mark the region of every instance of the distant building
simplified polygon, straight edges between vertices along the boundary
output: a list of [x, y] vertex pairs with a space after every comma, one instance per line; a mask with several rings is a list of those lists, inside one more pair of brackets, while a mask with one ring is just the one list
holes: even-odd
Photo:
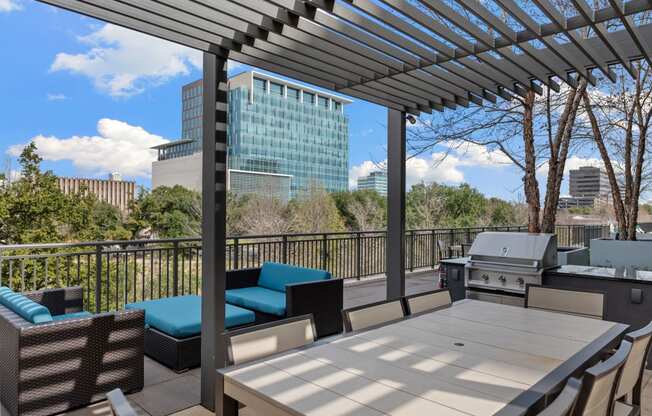
[[387, 173], [380, 171], [375, 171], [364, 177], [358, 178], [357, 183], [357, 190], [372, 190], [377, 192], [383, 196], [387, 196]]
[[[352, 101], [335, 95], [318, 91], [257, 72], [247, 72], [229, 79], [228, 136], [228, 168], [233, 171], [244, 172], [250, 172], [253, 178], [259, 178], [261, 173], [290, 177], [290, 198], [308, 189], [310, 185], [317, 184], [330, 192], [346, 191], [348, 183], [348, 118], [344, 113], [344, 106]], [[153, 186], [179, 184], [196, 189], [201, 186], [201, 157], [195, 156], [201, 153], [202, 123], [202, 80], [183, 86], [182, 93], [182, 139], [156, 148], [160, 154], [153, 166]], [[188, 163], [197, 163], [191, 168]]]
[[108, 179], [76, 178], [62, 177], [58, 178], [59, 187], [62, 192], [67, 195], [80, 193], [84, 188], [89, 193], [95, 195], [99, 200], [114, 206], [124, 213], [128, 213], [130, 203], [136, 198], [136, 183], [132, 181], [123, 181], [120, 174], [112, 173]]
[[[292, 178], [290, 175], [275, 174], [262, 172], [243, 171], [230, 169], [228, 172], [228, 190], [234, 194], [239, 196], [252, 195], [258, 195], [262, 194], [269, 197], [277, 199], [283, 202], [288, 202], [290, 198], [290, 193]], [[264, 193], [260, 192], [264, 189]]]
[[560, 198], [558, 208], [588, 207], [592, 208], [602, 204], [609, 203], [611, 189], [607, 174], [604, 170], [598, 167], [588, 166], [583, 166], [578, 169], [569, 171], [569, 197]]

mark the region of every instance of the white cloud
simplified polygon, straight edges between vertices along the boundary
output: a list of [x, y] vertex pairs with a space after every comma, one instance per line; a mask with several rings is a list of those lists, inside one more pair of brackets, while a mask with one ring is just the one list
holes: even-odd
[[15, 0], [0, 0], [0, 12], [10, 12], [20, 10], [22, 9], [22, 5], [18, 2]]
[[110, 24], [106, 24], [97, 30], [86, 36], [78, 37], [80, 42], [91, 47], [88, 51], [78, 54], [58, 53], [50, 68], [51, 72], [64, 71], [89, 77], [98, 89], [114, 97], [128, 97], [141, 93], [149, 87], [160, 85], [177, 76], [189, 75], [193, 68], [202, 69], [202, 52]]
[[65, 95], [60, 93], [56, 94], [48, 93], [47, 96], [47, 100], [50, 101], [61, 101], [66, 100], [69, 98]]
[[[130, 125], [124, 122], [110, 119], [101, 119], [97, 125], [98, 135], [92, 136], [75, 136], [68, 138], [60, 138], [40, 135], [31, 139], [37, 146], [39, 155], [46, 161], [71, 161], [74, 166], [85, 173], [96, 174], [103, 174], [119, 171], [125, 176], [147, 178], [151, 177], [151, 165], [158, 155], [151, 147], [169, 142], [163, 137], [149, 133], [141, 127]], [[8, 154], [15, 157], [19, 155], [23, 149], [25, 145], [14, 145], [9, 148]]]
[[[573, 155], [568, 157], [565, 165], [564, 174], [565, 178], [569, 175], [569, 171], [578, 169], [583, 166], [590, 166], [603, 168], [604, 166], [602, 159], [594, 158], [590, 157], [586, 158], [579, 156]], [[547, 176], [548, 172], [548, 164], [547, 162], [538, 167], [537, 174], [542, 177]]]
[[[421, 182], [429, 183], [434, 182], [452, 184], [459, 184], [465, 181], [464, 173], [461, 169], [467, 167], [474, 167], [497, 168], [510, 165], [511, 161], [499, 150], [489, 150], [485, 146], [468, 143], [458, 143], [450, 147], [447, 152], [435, 152], [426, 157], [412, 157], [406, 163], [406, 182], [408, 187]], [[349, 174], [349, 187], [352, 189], [356, 188], [358, 178], [366, 176], [370, 173], [379, 169], [378, 165], [385, 166], [386, 160], [378, 164], [370, 161], [365, 161], [360, 164], [351, 168]]]

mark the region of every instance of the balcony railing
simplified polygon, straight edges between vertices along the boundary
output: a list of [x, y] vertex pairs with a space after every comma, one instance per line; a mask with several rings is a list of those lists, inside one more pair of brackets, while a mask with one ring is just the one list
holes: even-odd
[[[201, 238], [186, 239], [90, 242], [67, 244], [43, 244], [0, 246], [0, 284], [22, 291], [78, 285], [85, 289], [85, 309], [98, 312], [121, 309], [126, 303], [171, 296], [201, 293]], [[226, 254], [227, 270], [259, 267], [267, 260], [329, 270], [336, 278], [353, 279], [384, 273], [386, 268], [386, 231], [381, 231], [360, 232], [229, 237], [227, 241]], [[412, 230], [406, 233], [406, 269], [413, 270], [436, 267], [442, 257], [464, 254], [478, 233], [485, 231], [527, 231], [523, 226]], [[586, 246], [590, 239], [608, 236], [609, 227], [600, 225], [561, 225], [556, 227], [559, 246]]]

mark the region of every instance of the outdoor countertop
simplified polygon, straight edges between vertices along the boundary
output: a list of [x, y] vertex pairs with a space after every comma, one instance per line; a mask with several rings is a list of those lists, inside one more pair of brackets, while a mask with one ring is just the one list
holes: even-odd
[[564, 265], [557, 268], [549, 270], [545, 273], [550, 273], [559, 276], [577, 277], [601, 279], [638, 283], [645, 283], [652, 284], [652, 271], [644, 270], [639, 270], [632, 268], [614, 268], [591, 266], [568, 265]]
[[440, 263], [444, 264], [463, 265], [464, 265], [469, 261], [470, 257], [459, 257], [455, 258], [451, 258], [445, 259], [440, 260]]

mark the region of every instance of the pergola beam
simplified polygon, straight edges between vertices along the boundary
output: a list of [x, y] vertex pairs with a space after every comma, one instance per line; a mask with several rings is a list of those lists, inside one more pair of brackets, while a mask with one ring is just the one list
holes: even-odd
[[[646, 39], [650, 31], [644, 26], [637, 26], [632, 15], [652, 8], [648, 0], [632, 0], [626, 3], [610, 0], [610, 7], [594, 10], [583, 0], [573, 0], [578, 12], [577, 16], [566, 18], [547, 0], [532, 0], [553, 23], [539, 25], [513, 0], [495, 0], [498, 4], [526, 29], [516, 32], [484, 6], [471, 0], [453, 0], [485, 23], [497, 36], [472, 25], [467, 19], [441, 0], [421, 0], [421, 4], [473, 38], [473, 43], [404, 0], [380, 0], [386, 8], [370, 0], [223, 0], [218, 4], [210, 0], [45, 0], [43, 2], [65, 8], [207, 52], [233, 51], [232, 58], [288, 76], [407, 112], [419, 112], [479, 104], [485, 99], [495, 101], [497, 95], [509, 100], [513, 94], [525, 95], [528, 88], [542, 93], [539, 82], [555, 89], [559, 88], [552, 76], [574, 86], [573, 72], [596, 82], [590, 71], [595, 67], [614, 80], [610, 65], [621, 64], [635, 77], [636, 72], [631, 62], [644, 57], [650, 64], [651, 45]], [[611, 19], [620, 19], [625, 29], [615, 32], [607, 32], [603, 23]], [[594, 30], [598, 36], [586, 39], [575, 32], [579, 29]], [[566, 34], [572, 41], [568, 44], [560, 44], [553, 38], [557, 34]], [[527, 43], [533, 40], [540, 40], [547, 48], [539, 49]], [[450, 44], [445, 44], [427, 32], [436, 34]], [[513, 53], [512, 47], [519, 47], [524, 54]]]

